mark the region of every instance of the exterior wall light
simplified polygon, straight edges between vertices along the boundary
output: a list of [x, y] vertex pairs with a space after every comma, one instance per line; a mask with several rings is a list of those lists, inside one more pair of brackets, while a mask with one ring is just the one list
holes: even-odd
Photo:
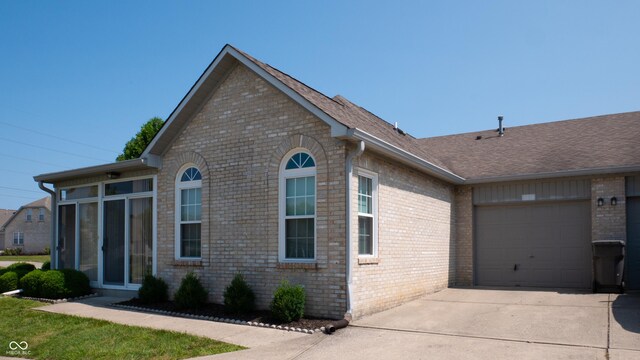
[[116, 172], [107, 172], [106, 174], [108, 179], [115, 179], [119, 178], [120, 174]]
[[604, 205], [604, 199], [602, 198], [598, 198], [597, 201], [597, 206], [600, 207]]
[[616, 206], [617, 204], [617, 199], [616, 197], [612, 197], [610, 201], [611, 206]]

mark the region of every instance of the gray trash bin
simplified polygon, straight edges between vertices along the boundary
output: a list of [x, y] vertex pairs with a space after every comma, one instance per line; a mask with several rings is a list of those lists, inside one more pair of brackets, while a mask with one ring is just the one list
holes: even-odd
[[602, 290], [612, 291], [613, 290], [624, 291], [623, 273], [624, 269], [625, 242], [621, 240], [598, 240], [592, 242], [593, 256], [593, 268], [594, 272], [593, 291], [596, 292]]

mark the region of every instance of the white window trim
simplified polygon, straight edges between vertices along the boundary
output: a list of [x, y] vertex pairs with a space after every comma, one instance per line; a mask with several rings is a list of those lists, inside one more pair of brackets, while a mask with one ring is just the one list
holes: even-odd
[[45, 220], [46, 214], [44, 208], [39, 208], [38, 221], [40, 222], [44, 222]]
[[[359, 226], [356, 226], [357, 232], [357, 241], [356, 245], [359, 258], [378, 258], [378, 174], [369, 170], [361, 169], [357, 169], [357, 175], [358, 185], [355, 190], [356, 194], [356, 199], [355, 206], [357, 210], [356, 220], [356, 224], [360, 223], [357, 219], [361, 216], [372, 217], [373, 221], [372, 228], [372, 254], [359, 254]], [[368, 214], [360, 213], [358, 201], [359, 197], [359, 177], [364, 177], [372, 180], [372, 214]]]
[[33, 216], [33, 211], [30, 207], [29, 209], [26, 209], [26, 222], [32, 222]]
[[[202, 174], [202, 170], [196, 165], [192, 163], [184, 164], [177, 173], [175, 181], [175, 220], [174, 224], [175, 230], [175, 259], [178, 260], [195, 261], [202, 260], [202, 245], [203, 241], [202, 236], [202, 216], [200, 221], [193, 221], [181, 222], [181, 191], [187, 189], [193, 189], [198, 188], [202, 189], [202, 180], [191, 181], [187, 182], [181, 182], [180, 180], [184, 171], [194, 166]], [[201, 243], [201, 257], [185, 257], [181, 256], [181, 250], [180, 227], [181, 223], [201, 223], [201, 229], [200, 239]], [[202, 204], [203, 200], [201, 196], [201, 215], [202, 213]]]
[[[318, 194], [317, 169], [318, 164], [315, 157], [305, 148], [296, 148], [291, 150], [284, 156], [279, 168], [279, 189], [278, 193], [279, 203], [279, 250], [278, 252], [279, 262], [286, 263], [315, 263], [317, 258], [317, 198]], [[314, 223], [314, 258], [286, 258], [286, 229], [285, 227], [287, 217], [286, 214], [286, 180], [291, 178], [315, 176], [315, 192], [314, 213], [313, 217]], [[285, 170], [286, 164], [293, 155], [300, 152], [305, 153], [311, 157], [316, 165], [312, 168], [306, 168]], [[302, 216], [288, 217], [291, 218], [310, 218], [310, 216]]]
[[[18, 246], [23, 246], [24, 244], [24, 232], [19, 231], [15, 231], [14, 233], [13, 231], [13, 245]], [[16, 243], [16, 236], [17, 234], [17, 239], [18, 241]], [[20, 242], [20, 238], [22, 238], [22, 242]]]

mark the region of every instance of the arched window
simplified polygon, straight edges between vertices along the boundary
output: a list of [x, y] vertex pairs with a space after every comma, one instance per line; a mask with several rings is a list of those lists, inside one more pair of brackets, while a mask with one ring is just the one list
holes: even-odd
[[178, 174], [176, 181], [176, 259], [195, 258], [201, 258], [201, 212], [202, 204], [201, 197], [202, 177], [198, 168], [192, 165], [186, 165]]
[[280, 260], [287, 261], [304, 261], [315, 260], [316, 196], [316, 164], [312, 156], [305, 150], [298, 149], [291, 152], [284, 158], [280, 171], [280, 187], [279, 191], [280, 205]]

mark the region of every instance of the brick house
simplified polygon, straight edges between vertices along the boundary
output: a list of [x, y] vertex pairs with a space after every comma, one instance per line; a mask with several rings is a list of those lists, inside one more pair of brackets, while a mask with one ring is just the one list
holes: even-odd
[[258, 306], [265, 308], [282, 278], [304, 285], [307, 293], [307, 314], [338, 318], [347, 312], [356, 317], [380, 311], [449, 286], [528, 286], [586, 288], [591, 287], [591, 241], [597, 239], [627, 239], [629, 287], [640, 288], [639, 231], [640, 160], [637, 156], [640, 112], [510, 128], [502, 132], [488, 131], [425, 139], [415, 138], [341, 96], [330, 98], [227, 44], [185, 96], [139, 159], [35, 176], [36, 182], [54, 184], [56, 252], [52, 255], [55, 267], [75, 267], [87, 273], [96, 288], [134, 291], [148, 272], [166, 279], [173, 293], [188, 270], [196, 272], [210, 292], [210, 301], [221, 302], [223, 290], [237, 272], [244, 274], [257, 296]]
[[9, 217], [0, 228], [1, 239], [3, 244], [3, 249], [16, 248], [21, 249], [23, 254], [37, 254], [44, 253], [46, 248], [51, 247], [51, 197], [46, 197], [24, 205], [15, 211], [9, 210], [3, 210], [4, 213], [11, 212]]

